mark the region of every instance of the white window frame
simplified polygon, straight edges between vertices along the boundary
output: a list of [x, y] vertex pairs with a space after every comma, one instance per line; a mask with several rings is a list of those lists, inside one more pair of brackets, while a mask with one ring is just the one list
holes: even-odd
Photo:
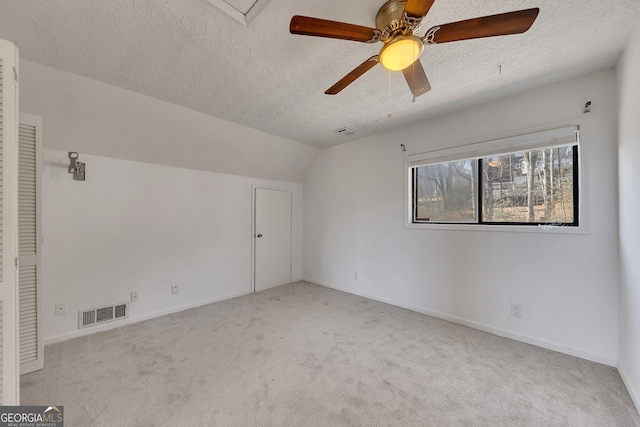
[[[485, 232], [489, 231], [560, 234], [589, 234], [588, 199], [588, 191], [585, 176], [588, 172], [587, 163], [589, 140], [588, 123], [587, 119], [576, 119], [541, 127], [528, 129], [506, 136], [500, 136], [480, 142], [461, 145], [451, 148], [406, 155], [404, 169], [404, 198], [405, 212], [404, 227], [411, 229], [473, 231]], [[523, 151], [541, 147], [555, 136], [565, 134], [570, 127], [574, 127], [579, 130], [578, 147], [578, 198], [579, 202], [578, 211], [579, 225], [574, 227], [542, 225], [538, 226], [526, 225], [499, 225], [476, 223], [472, 224], [446, 223], [418, 223], [413, 221], [413, 168], [421, 164], [436, 163], [482, 157], [508, 152]]]

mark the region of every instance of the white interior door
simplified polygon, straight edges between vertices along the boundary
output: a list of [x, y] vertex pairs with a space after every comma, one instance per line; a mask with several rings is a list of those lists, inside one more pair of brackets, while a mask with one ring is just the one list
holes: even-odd
[[19, 233], [18, 237], [19, 265], [19, 321], [21, 374], [29, 373], [43, 368], [44, 364], [41, 312], [42, 308], [40, 270], [40, 245], [41, 241], [40, 198], [41, 144], [41, 118], [20, 113], [19, 133], [18, 170], [18, 211]]
[[19, 405], [19, 357], [18, 334], [17, 253], [18, 209], [18, 173], [17, 169], [18, 157], [18, 51], [12, 43], [0, 39], [0, 405]]
[[254, 236], [255, 244], [255, 292], [291, 282], [292, 224], [292, 192], [257, 188], [255, 192], [255, 232]]

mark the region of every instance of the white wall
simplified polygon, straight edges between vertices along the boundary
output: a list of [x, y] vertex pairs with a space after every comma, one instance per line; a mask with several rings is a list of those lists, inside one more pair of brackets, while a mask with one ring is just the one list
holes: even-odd
[[[49, 343], [97, 331], [97, 327], [78, 330], [77, 311], [104, 305], [129, 301], [131, 291], [139, 291], [139, 302], [131, 303], [129, 322], [247, 293], [251, 291], [252, 185], [292, 190], [293, 194], [293, 279], [301, 278], [302, 226], [302, 184], [270, 181], [86, 155], [81, 156], [87, 167], [87, 180], [83, 182], [73, 180], [66, 170], [67, 152], [45, 150], [43, 176], [43, 238], [42, 257], [45, 342]], [[66, 303], [67, 315], [55, 316], [55, 303]], [[180, 294], [172, 296], [169, 287], [179, 283]], [[104, 327], [122, 326], [123, 322], [112, 322]]]
[[[618, 356], [618, 313], [617, 174], [616, 135], [617, 113], [615, 71], [607, 71], [502, 99], [322, 151], [304, 182], [304, 277], [311, 281], [441, 317], [506, 336], [615, 366]], [[578, 118], [588, 120], [587, 128], [582, 135], [583, 170], [589, 199], [585, 208], [590, 218], [589, 233], [585, 235], [530, 233], [405, 229], [404, 224], [404, 155], [417, 153], [519, 134], [525, 131]], [[510, 302], [523, 304], [523, 319], [510, 317]], [[591, 99], [594, 112], [583, 116], [583, 105]], [[400, 142], [408, 146], [405, 154], [399, 149]]]
[[21, 59], [20, 93], [21, 111], [43, 117], [46, 148], [90, 154], [178, 167], [282, 181], [301, 182], [319, 150], [308, 146], [184, 108], [127, 90]]
[[[77, 310], [130, 300], [130, 291], [139, 290], [141, 299], [130, 306], [130, 321], [136, 320], [249, 292], [251, 284], [251, 185], [293, 190], [293, 279], [301, 278], [302, 267], [302, 178], [319, 150], [132, 92], [27, 61], [21, 61], [21, 111], [42, 117], [45, 153], [43, 180], [43, 233], [42, 268], [44, 312], [44, 338], [47, 343], [98, 331], [97, 327], [77, 330]], [[75, 182], [67, 172], [67, 151], [78, 151], [87, 168], [87, 182]], [[55, 303], [66, 303], [67, 315], [54, 316]], [[180, 295], [170, 296], [170, 285], [180, 284]], [[118, 327], [122, 322], [113, 322], [103, 327]]]
[[637, 189], [640, 181], [640, 170], [638, 162], [640, 158], [640, 32], [638, 29], [630, 40], [618, 66], [620, 110], [619, 127], [619, 176], [620, 208], [620, 329], [619, 370], [636, 405], [640, 410], [640, 224], [637, 217], [640, 212], [640, 194]]

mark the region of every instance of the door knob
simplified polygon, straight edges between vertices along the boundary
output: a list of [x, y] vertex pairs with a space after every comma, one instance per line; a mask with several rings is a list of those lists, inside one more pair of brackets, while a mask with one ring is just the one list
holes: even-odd
[[260, 238], [262, 237], [262, 234], [257, 234], [257, 237]]

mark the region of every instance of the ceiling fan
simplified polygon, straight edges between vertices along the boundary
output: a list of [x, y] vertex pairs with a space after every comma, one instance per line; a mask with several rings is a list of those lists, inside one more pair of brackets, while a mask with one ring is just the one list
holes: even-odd
[[538, 8], [529, 9], [465, 20], [431, 27], [421, 38], [421, 21], [430, 10], [435, 0], [389, 0], [379, 10], [376, 16], [376, 28], [367, 27], [334, 21], [295, 15], [290, 22], [290, 32], [293, 34], [332, 38], [370, 43], [380, 42], [384, 44], [379, 54], [368, 59], [327, 90], [324, 94], [333, 95], [337, 94], [369, 70], [379, 63], [391, 71], [402, 71], [412, 93], [416, 97], [428, 92], [431, 87], [420, 60], [425, 45], [436, 44], [479, 38], [524, 33], [531, 27], [539, 12]]

